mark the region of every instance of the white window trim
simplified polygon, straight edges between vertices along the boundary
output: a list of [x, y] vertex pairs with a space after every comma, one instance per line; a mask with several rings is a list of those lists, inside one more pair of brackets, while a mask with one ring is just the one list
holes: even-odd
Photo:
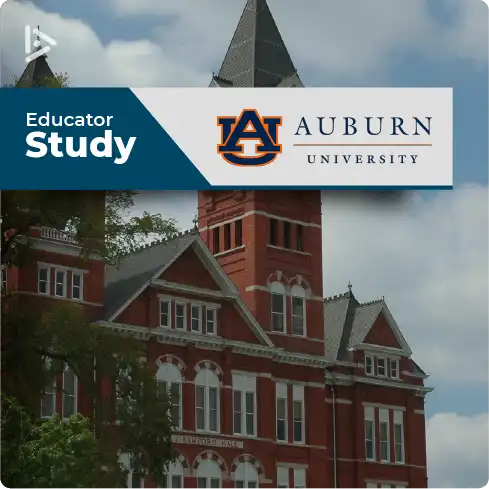
[[[159, 308], [160, 306], [159, 315], [159, 326], [166, 329], [170, 329], [172, 326], [172, 301], [168, 299], [160, 299], [160, 303]], [[163, 326], [162, 322], [162, 304], [167, 304], [168, 306], [168, 324]], [[175, 314], [176, 316], [176, 311]]]
[[157, 382], [166, 382], [168, 391], [171, 393], [171, 384], [179, 384], [179, 389], [180, 395], [178, 400], [179, 414], [178, 424], [175, 429], [181, 430], [183, 427], [183, 381], [181, 373], [177, 366], [173, 364], [169, 363], [161, 363], [158, 367], [156, 374], [156, 378]]
[[[49, 267], [42, 265], [43, 266], [38, 266], [38, 293], [44, 295], [50, 295], [50, 291], [51, 289], [50, 285], [51, 271], [50, 267]], [[46, 270], [47, 272], [47, 278], [46, 282], [43, 281], [42, 282], [40, 278], [41, 270]], [[40, 283], [46, 283], [46, 292], [41, 292], [40, 287]]]
[[[212, 385], [208, 380], [206, 377], [204, 383], [195, 382], [195, 395], [197, 398], [197, 387], [204, 387], [204, 428], [197, 428], [197, 406], [195, 402], [195, 427], [197, 432], [208, 433], [220, 433], [221, 416], [220, 409], [221, 394], [220, 389], [219, 380], [217, 377], [217, 385]], [[217, 431], [210, 430], [210, 401], [209, 403], [210, 395], [210, 388], [217, 388]], [[198, 375], [202, 373], [213, 373], [210, 375], [217, 375], [211, 370], [207, 369], [202, 371], [200, 371]]]
[[[205, 314], [205, 334], [206, 334], [210, 336], [217, 336], [217, 308], [213, 307], [206, 307]], [[207, 326], [209, 322], [207, 314], [211, 311], [212, 311], [213, 317], [213, 326], [214, 332], [210, 333], [209, 334]]]
[[[376, 356], [376, 372], [377, 376], [381, 378], [385, 378], [388, 377], [388, 365], [387, 358], [382, 356], [378, 356], [377, 358]], [[384, 364], [384, 374], [380, 374], [379, 371], [378, 364], [379, 360], [383, 360]]]
[[[307, 473], [305, 468], [294, 468], [294, 488], [299, 489], [304, 489], [308, 486], [306, 486], [306, 481]], [[297, 484], [299, 480], [300, 484]]]
[[[296, 284], [292, 287], [291, 294], [291, 334], [294, 336], [303, 337], [307, 336], [307, 310], [306, 292], [302, 286]], [[294, 299], [298, 299], [302, 300], [302, 313], [303, 311], [302, 320], [302, 334], [296, 333], [294, 331], [294, 316], [295, 318], [293, 304]]]
[[[72, 272], [71, 289], [71, 298], [74, 300], [83, 301], [84, 278], [84, 274], [80, 272]], [[79, 287], [80, 293], [80, 297], [76, 298], [74, 296], [73, 292], [76, 286], [75, 287], [74, 280], [75, 276], [79, 276], [80, 278], [80, 283]]]
[[[190, 308], [190, 332], [195, 333], [202, 333], [202, 315], [203, 317], [202, 310], [203, 308], [201, 304], [193, 303], [191, 303]], [[198, 330], [193, 329], [193, 325], [194, 319], [198, 319]], [[194, 318], [194, 310], [198, 310], [198, 318]]]
[[290, 469], [289, 467], [277, 466], [277, 488], [289, 488], [290, 484]]
[[[389, 413], [389, 409], [379, 409], [378, 423], [379, 431], [379, 458], [381, 463], [390, 463], [391, 458], [390, 455], [390, 432]], [[381, 437], [381, 424], [386, 424], [386, 440], [385, 440], [387, 451], [387, 458], [383, 458], [382, 451], [382, 443], [384, 443]]]
[[303, 385], [293, 385], [292, 389], [293, 393], [293, 400], [292, 407], [294, 408], [295, 403], [299, 402], [301, 406], [301, 440], [296, 442], [295, 437], [295, 422], [294, 409], [292, 409], [292, 415], [293, 429], [292, 438], [293, 443], [297, 445], [301, 445], [305, 444], [305, 394]]
[[181, 478], [181, 484], [179, 487], [184, 488], [184, 475], [182, 463], [177, 459], [173, 463], [169, 464], [166, 474], [167, 482], [166, 488], [173, 488], [172, 479], [175, 475], [176, 476]]
[[259, 486], [259, 478], [258, 473], [255, 467], [249, 462], [244, 461], [238, 464], [234, 473], [235, 487], [237, 487], [237, 482], [241, 482], [243, 484], [243, 488], [248, 488], [248, 484], [251, 482], [255, 483], [255, 487], [258, 488]]
[[52, 381], [52, 408], [51, 413], [49, 416], [45, 416], [42, 414], [43, 408], [42, 404], [43, 400], [43, 395], [41, 395], [40, 417], [42, 419], [48, 419], [52, 416], [57, 413], [57, 380], [55, 377]]
[[[196, 476], [197, 488], [198, 486], [198, 478], [206, 478], [206, 487], [209, 488], [211, 487], [210, 483], [210, 479], [219, 479], [219, 487], [222, 487], [222, 472], [220, 467], [217, 462], [211, 459], [203, 459], [197, 468], [196, 472]], [[214, 474], [210, 469], [211, 466], [216, 469]]]
[[[368, 406], [364, 406], [364, 444], [365, 460], [370, 461], [376, 461], [376, 433], [375, 412], [375, 408]], [[367, 430], [366, 423], [370, 421], [372, 428], [372, 439], [370, 440], [367, 439]], [[372, 457], [368, 457], [367, 448], [367, 441], [372, 441]]]
[[[74, 400], [74, 412], [70, 415], [78, 413], [78, 377], [77, 377], [75, 372], [73, 372], [74, 378], [74, 392], [73, 396]], [[61, 405], [62, 413], [62, 418], [65, 418], [64, 407], [64, 400], [67, 395], [64, 390], [65, 386], [65, 374], [66, 370], [70, 367], [65, 367], [65, 368], [62, 375], [62, 406]]]
[[[365, 354], [365, 367], [364, 365], [365, 370], [365, 374], [369, 376], [374, 376], [375, 374], [375, 357], [371, 355], [367, 354]], [[367, 360], [369, 359], [371, 363], [371, 369], [372, 370], [368, 371], [367, 364]]]
[[[288, 443], [288, 394], [287, 390], [288, 388], [287, 384], [280, 383], [276, 383], [276, 396], [275, 409], [276, 431], [276, 437], [277, 443]], [[279, 439], [278, 434], [278, 400], [283, 400], [285, 405], [284, 420], [284, 439]]]
[[[256, 438], [257, 428], [257, 419], [256, 392], [252, 390], [233, 389], [233, 434], [237, 435], [241, 437], [252, 438]], [[253, 394], [253, 433], [249, 434], [247, 431], [247, 423], [246, 421], [248, 413], [246, 409], [246, 394]], [[234, 421], [235, 405], [235, 393], [239, 393], [240, 398], [241, 402], [241, 421], [240, 432], [237, 431]]]
[[[54, 273], [54, 295], [55, 297], [66, 298], [67, 296], [67, 270], [58, 268], [55, 268]], [[63, 294], [61, 295], [57, 294], [57, 287], [59, 284], [57, 277], [58, 273], [60, 273], [64, 276], [63, 283]]]
[[[404, 412], [399, 410], [393, 410], [393, 423], [394, 429], [393, 427], [394, 434], [393, 438], [394, 446], [394, 462], [400, 465], [404, 465], [406, 456], [405, 451], [405, 444], [404, 421]], [[396, 425], [401, 425], [401, 446], [402, 460], [397, 460], [397, 451], [396, 449], [398, 444], [395, 437]]]
[[[285, 286], [280, 282], [277, 281], [270, 284], [270, 318], [271, 322], [270, 326], [270, 330], [275, 333], [280, 333], [285, 334], [287, 331], [287, 322], [286, 291]], [[273, 305], [273, 295], [282, 296], [282, 313], [274, 312]], [[280, 314], [282, 315], [282, 330], [280, 331], [274, 329], [274, 316]]]
[[[389, 360], [388, 358], [389, 368], [389, 377], [393, 379], [399, 379], [399, 360], [397, 359], [390, 358]], [[395, 364], [396, 375], [392, 375], [392, 364]]]
[[[183, 331], [187, 331], [188, 326], [187, 321], [187, 302], [177, 301], [175, 303], [175, 312], [174, 310], [175, 318], [175, 329], [178, 330]], [[182, 316], [177, 316], [177, 309], [180, 305], [183, 308], [183, 328], [178, 327], [178, 323], [177, 318], [182, 317]]]

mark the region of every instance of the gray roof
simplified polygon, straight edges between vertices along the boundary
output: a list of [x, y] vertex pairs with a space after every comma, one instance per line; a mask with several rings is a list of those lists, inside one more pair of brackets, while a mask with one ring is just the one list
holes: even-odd
[[266, 0], [248, 0], [244, 9], [219, 72], [214, 78], [215, 84], [224, 87], [228, 86], [239, 87], [277, 87], [283, 79], [291, 76], [296, 73], [296, 69], [292, 61], [268, 6]]
[[324, 302], [324, 322], [326, 342], [325, 349], [326, 357], [331, 360], [346, 360], [348, 356], [348, 350], [362, 343], [364, 339], [385, 306], [384, 299], [374, 301], [366, 303], [359, 303], [350, 290], [349, 292], [327, 298]]
[[43, 55], [29, 62], [19, 80], [17, 81], [16, 86], [22, 88], [30, 88], [43, 86], [48, 79], [52, 85], [55, 78], [55, 76], [48, 64], [46, 55]]
[[106, 266], [105, 283], [105, 304], [103, 314], [103, 319], [108, 320], [114, 314], [142, 287], [153, 278], [154, 275], [166, 265], [172, 262], [174, 258], [188, 247], [198, 236], [194, 230], [180, 235], [173, 239], [157, 243], [146, 247], [137, 252], [130, 255], [117, 267], [111, 266]]

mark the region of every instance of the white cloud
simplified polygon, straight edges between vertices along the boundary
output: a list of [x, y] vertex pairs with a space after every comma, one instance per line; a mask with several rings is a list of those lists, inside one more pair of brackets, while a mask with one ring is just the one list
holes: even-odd
[[11, 0], [2, 7], [1, 24], [2, 43], [1, 47], [2, 63], [13, 73], [20, 75], [24, 68], [24, 24], [41, 25], [43, 30], [57, 40], [58, 44], [48, 55], [50, 65], [54, 72], [67, 72], [73, 84], [77, 86], [130, 86], [187, 85], [191, 84], [204, 85], [210, 81], [210, 73], [202, 72], [192, 66], [180, 62], [177, 58], [170, 56], [163, 46], [147, 38], [133, 41], [113, 40], [104, 46], [90, 26], [80, 20], [65, 18], [55, 13], [47, 13], [32, 3]]
[[[434, 384], [444, 381], [487, 382], [488, 360], [488, 188], [478, 185], [465, 185], [453, 191], [414, 193], [407, 200], [376, 203], [340, 192], [324, 193], [323, 214], [323, 251], [325, 296], [347, 291], [348, 279], [352, 280], [354, 293], [360, 301], [368, 301], [383, 296], [415, 354], [416, 359], [431, 376], [430, 381]], [[138, 199], [137, 210], [145, 208], [177, 219], [183, 228], [190, 228], [196, 211], [196, 193], [161, 192], [143, 194]], [[467, 365], [477, 365], [467, 376]]]
[[487, 413], [483, 413], [472, 416], [463, 416], [453, 413], [438, 413], [427, 420], [427, 441], [429, 480], [430, 487], [468, 487], [477, 488], [484, 487], [488, 481], [488, 462], [489, 458], [488, 447], [488, 438], [489, 426]]
[[[79, 20], [65, 18], [54, 13], [47, 13], [30, 1], [9, 0], [2, 9], [2, 54], [5, 65], [15, 72], [23, 70], [23, 27], [25, 23], [39, 24], [59, 41], [59, 46], [50, 53], [49, 58], [54, 70], [68, 72], [75, 86], [107, 86], [114, 85], [149, 86], [207, 86], [212, 71], [218, 70], [244, 5], [244, 1], [212, 0], [207, 2], [187, 0], [176, 2], [153, 0], [111, 0], [115, 16], [151, 16], [152, 22], [160, 25], [151, 29], [140, 39], [129, 41], [115, 39], [104, 45], [90, 26]], [[300, 72], [308, 71], [316, 79], [332, 82], [373, 82], [383, 84], [388, 78], [389, 61], [407, 50], [434, 59], [466, 58], [478, 65], [487, 66], [487, 7], [479, 0], [444, 0], [454, 19], [444, 25], [432, 15], [428, 0], [368, 0], [309, 0], [307, 9], [294, 0], [269, 0], [270, 6]]]
[[[323, 232], [324, 262], [326, 291], [328, 295], [346, 289], [346, 283], [350, 277], [358, 299], [366, 301], [385, 295], [387, 303], [422, 367], [433, 376], [431, 380], [487, 381], [488, 361], [488, 188], [476, 185], [471, 185], [444, 192], [415, 194], [398, 206], [388, 202], [382, 206], [326, 194], [323, 210], [324, 227]], [[468, 364], [478, 365], [467, 378], [466, 368]]]

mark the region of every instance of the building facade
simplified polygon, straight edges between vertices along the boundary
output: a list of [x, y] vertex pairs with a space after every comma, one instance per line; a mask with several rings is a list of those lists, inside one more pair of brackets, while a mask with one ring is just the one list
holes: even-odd
[[[147, 362], [154, 367], [157, 380], [178, 398], [173, 410], [179, 424], [172, 437], [180, 456], [168, 471], [168, 487], [427, 487], [424, 398], [431, 389], [423, 385], [427, 376], [411, 358], [412, 352], [383, 299], [361, 304], [348, 286], [346, 293], [324, 299], [323, 290], [322, 241], [321, 192], [315, 191], [205, 191], [198, 194], [198, 227], [173, 239], [153, 244], [128, 257], [120, 268], [106, 267], [100, 259], [80, 259], [78, 246], [61, 231], [45, 228], [33, 229], [35, 264], [4, 272], [1, 283], [8, 290], [28, 294], [39, 300], [74, 301], [85, 305], [93, 317], [103, 325], [134, 336], [147, 344]], [[265, 0], [248, 0], [219, 73], [212, 78], [211, 87], [270, 86], [303, 86]], [[67, 370], [62, 379], [44, 393], [40, 416], [89, 411], [75, 376]], [[129, 474], [128, 487], [153, 487], [152, 482]]]

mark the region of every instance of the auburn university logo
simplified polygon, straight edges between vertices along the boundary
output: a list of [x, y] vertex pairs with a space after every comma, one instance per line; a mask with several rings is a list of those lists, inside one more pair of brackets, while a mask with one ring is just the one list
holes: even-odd
[[217, 151], [223, 158], [227, 162], [233, 165], [240, 166], [264, 166], [273, 162], [282, 151], [282, 145], [278, 144], [278, 129], [282, 124], [282, 117], [278, 116], [267, 116], [261, 117], [255, 109], [244, 109], [239, 117], [218, 117], [217, 123], [221, 128], [221, 142], [217, 147]]

